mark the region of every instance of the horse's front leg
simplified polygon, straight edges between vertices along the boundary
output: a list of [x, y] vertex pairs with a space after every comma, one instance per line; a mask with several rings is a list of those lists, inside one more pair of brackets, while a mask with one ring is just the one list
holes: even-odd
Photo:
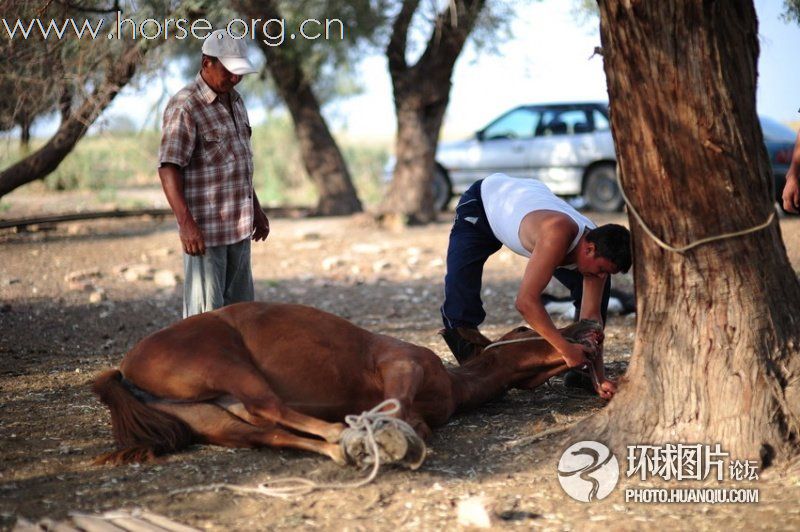
[[[419, 415], [415, 414], [412, 409], [414, 400], [422, 385], [424, 377], [424, 369], [413, 360], [401, 359], [378, 364], [378, 368], [383, 382], [383, 393], [384, 399], [396, 399], [400, 405], [400, 411], [395, 414], [396, 417], [405, 421], [415, 428], [420, 436], [424, 438], [430, 435], [430, 430]], [[420, 424], [424, 425], [425, 435], [416, 429]]]
[[378, 363], [378, 369], [383, 385], [383, 400], [393, 399], [399, 403], [399, 410], [392, 415], [410, 425], [410, 430], [396, 424], [377, 422], [373, 434], [374, 440], [370, 441], [362, 436], [344, 437], [343, 441], [347, 456], [357, 464], [371, 463], [373, 453], [369, 446], [376, 445], [380, 461], [384, 463], [402, 463], [414, 469], [420, 466], [425, 456], [424, 439], [430, 436], [431, 431], [423, 419], [413, 408], [414, 399], [424, 382], [424, 370], [418, 363], [408, 359], [398, 359]]

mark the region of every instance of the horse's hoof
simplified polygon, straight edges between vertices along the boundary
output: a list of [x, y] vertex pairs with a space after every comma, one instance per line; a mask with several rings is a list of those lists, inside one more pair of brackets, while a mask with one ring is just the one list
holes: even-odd
[[405, 457], [409, 447], [408, 442], [404, 433], [393, 426], [389, 425], [375, 432], [375, 440], [378, 446], [379, 457], [382, 463], [392, 463], [400, 461]]
[[343, 447], [339, 446], [333, 449], [329, 455], [332, 460], [339, 466], [345, 466], [349, 463], [347, 455]]
[[407, 435], [407, 451], [400, 462], [403, 465], [413, 470], [418, 469], [424, 461], [426, 456], [426, 447], [423, 439], [415, 433], [412, 435]]
[[364, 434], [356, 429], [345, 429], [341, 434], [339, 444], [346, 462], [353, 464], [359, 467], [366, 465], [366, 460], [369, 456], [365, 447]]
[[347, 429], [343, 431], [340, 443], [340, 448], [347, 462], [360, 467], [364, 467], [374, 464], [375, 458], [374, 453], [377, 446], [378, 460], [385, 465], [397, 463], [413, 469], [418, 468], [424, 461], [426, 450], [423, 440], [413, 431], [409, 433], [391, 424], [385, 424], [376, 428], [373, 434], [375, 447], [368, 441], [366, 432], [354, 429]]

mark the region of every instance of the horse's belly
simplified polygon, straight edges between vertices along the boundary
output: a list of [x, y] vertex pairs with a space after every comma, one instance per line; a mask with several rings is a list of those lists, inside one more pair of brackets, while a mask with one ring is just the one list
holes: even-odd
[[347, 414], [357, 414], [370, 409], [383, 400], [383, 390], [374, 379], [361, 376], [350, 376], [343, 378], [334, 372], [327, 374], [323, 371], [312, 379], [307, 376], [288, 375], [276, 376], [267, 374], [266, 377], [274, 391], [285, 405], [304, 414], [331, 421], [341, 421]]

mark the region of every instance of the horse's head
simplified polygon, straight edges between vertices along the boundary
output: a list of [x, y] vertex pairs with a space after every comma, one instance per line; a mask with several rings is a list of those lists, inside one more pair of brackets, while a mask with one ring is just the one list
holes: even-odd
[[582, 343], [593, 349], [595, 349], [602, 344], [604, 337], [602, 325], [598, 322], [593, 320], [581, 320], [573, 324], [564, 328], [560, 329], [561, 334], [567, 339], [577, 343]]
[[[505, 365], [516, 368], [516, 372], [513, 378], [513, 385], [520, 388], [532, 389], [551, 377], [566, 371], [567, 367], [560, 353], [551, 345], [534, 331], [526, 327], [519, 327], [510, 331], [488, 347], [490, 351], [497, 349]], [[561, 334], [568, 340], [578, 343], [582, 343], [595, 350], [603, 342], [603, 331], [600, 323], [590, 320], [582, 320], [567, 327], [560, 329]]]
[[520, 326], [506, 333], [500, 337], [497, 341], [498, 342], [510, 340], [517, 340], [527, 338], [539, 338], [535, 331], [525, 326]]
[[[560, 329], [561, 334], [568, 340], [578, 343], [582, 343], [590, 347], [595, 348], [603, 342], [603, 330], [600, 323], [592, 320], [581, 320], [571, 325]], [[546, 341], [533, 330], [524, 326], [520, 326], [508, 332], [499, 338], [495, 343], [504, 342], [509, 344], [514, 343], [521, 343], [528, 340], [532, 341], [539, 340], [543, 342]]]

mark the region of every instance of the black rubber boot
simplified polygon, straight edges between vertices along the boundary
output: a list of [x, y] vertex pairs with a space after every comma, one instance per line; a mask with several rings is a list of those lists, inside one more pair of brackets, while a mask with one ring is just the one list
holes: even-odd
[[460, 365], [462, 365], [477, 354], [482, 350], [481, 346], [472, 343], [463, 337], [459, 332], [460, 328], [446, 328], [439, 331], [451, 351]]

